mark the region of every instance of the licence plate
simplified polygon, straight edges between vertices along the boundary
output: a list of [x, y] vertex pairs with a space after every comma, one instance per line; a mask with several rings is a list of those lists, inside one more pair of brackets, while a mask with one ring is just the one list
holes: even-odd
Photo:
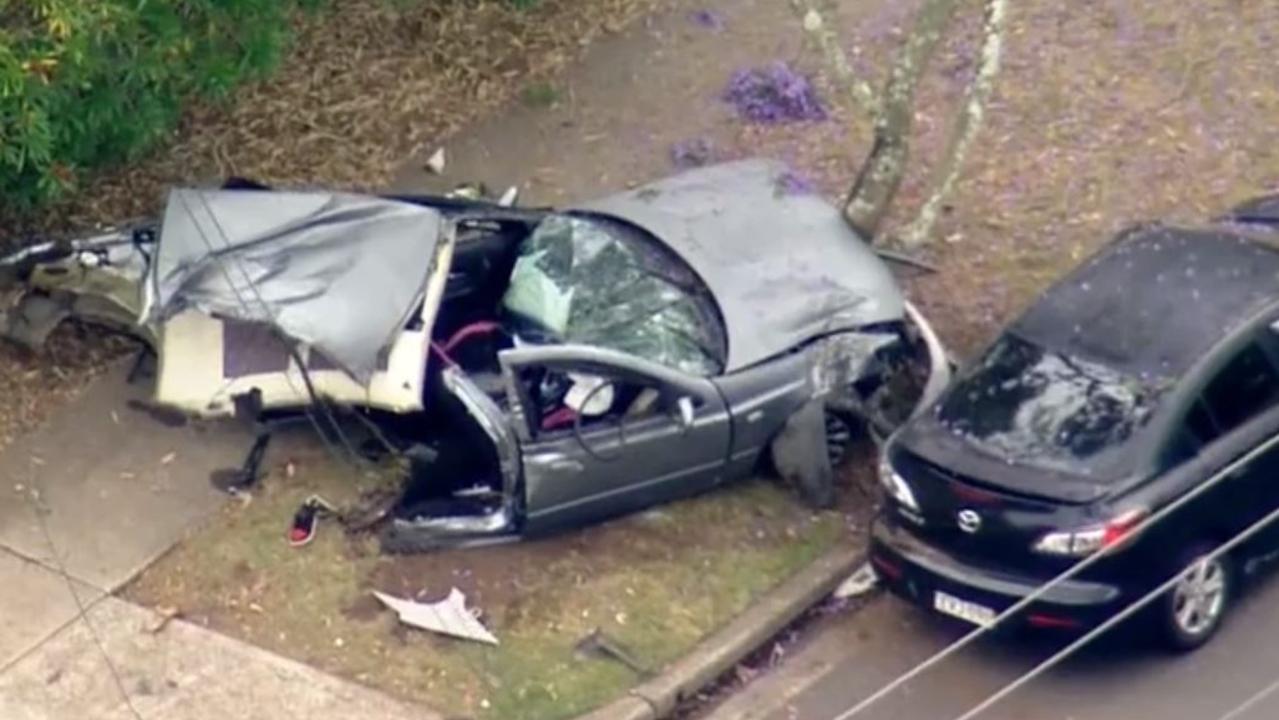
[[958, 598], [937, 590], [934, 594], [934, 608], [939, 612], [968, 622], [983, 627], [991, 625], [995, 621], [996, 614], [994, 610], [985, 606]]

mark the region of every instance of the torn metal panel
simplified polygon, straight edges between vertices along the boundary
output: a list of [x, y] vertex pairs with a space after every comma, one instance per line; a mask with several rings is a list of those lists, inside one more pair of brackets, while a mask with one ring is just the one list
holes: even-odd
[[64, 244], [45, 243], [18, 252], [0, 261], [0, 286], [9, 286], [21, 279], [26, 290], [6, 313], [0, 335], [37, 351], [62, 321], [72, 318], [134, 335], [149, 343], [154, 341], [153, 328], [138, 325], [136, 320], [140, 306], [140, 281], [146, 269], [146, 256], [139, 242], [135, 242], [131, 232], [107, 234]]
[[[499, 501], [480, 510], [463, 511], [449, 504], [444, 505], [447, 509], [436, 514], [412, 514], [394, 517], [382, 534], [382, 547], [389, 552], [420, 552], [440, 547], [503, 541], [514, 538], [518, 525], [518, 514], [523, 505], [520, 495], [521, 463], [518, 444], [508, 420], [494, 402], [455, 366], [443, 369], [441, 378], [444, 390], [461, 403], [470, 419], [477, 425], [486, 439], [493, 444], [502, 486], [494, 488], [472, 488], [453, 493], [453, 498], [494, 492]], [[468, 448], [467, 454], [480, 455], [477, 448]], [[425, 463], [428, 474], [435, 457]]]
[[382, 603], [397, 613], [401, 622], [422, 629], [453, 637], [498, 646], [499, 641], [475, 616], [466, 606], [466, 597], [458, 588], [452, 588], [445, 600], [434, 603], [422, 603], [398, 598], [376, 591], [371, 593]]
[[500, 409], [463, 374], [457, 368], [446, 368], [442, 375], [446, 389], [462, 402], [473, 419], [494, 443], [503, 480], [503, 490], [508, 499], [508, 506], [517, 491], [520, 474], [519, 446], [508, 421]]
[[[156, 401], [197, 415], [212, 416], [231, 414], [234, 397], [258, 389], [264, 408], [302, 407], [311, 402], [302, 373], [293, 354], [275, 359], [284, 366], [283, 371], [274, 363], [252, 362], [231, 335], [236, 333], [234, 322], [226, 322], [197, 311], [187, 311], [174, 316], [163, 325], [156, 345], [160, 362], [156, 391]], [[316, 348], [302, 348], [299, 352], [316, 393], [338, 403], [404, 413], [423, 410], [424, 381], [432, 330], [440, 307], [456, 242], [450, 232], [440, 239], [436, 261], [427, 280], [425, 297], [418, 309], [418, 316], [402, 328], [367, 383], [362, 384], [334, 364], [324, 362]], [[267, 325], [256, 325], [271, 335]], [[241, 342], [247, 337], [244, 333], [236, 334]]]
[[830, 508], [835, 501], [833, 475], [827, 448], [825, 414], [825, 405], [819, 400], [813, 400], [788, 418], [781, 431], [772, 442], [771, 450], [775, 467], [783, 479], [794, 486], [806, 502], [815, 508]]
[[372, 380], [381, 355], [390, 348], [424, 294], [447, 224], [440, 212], [432, 208], [374, 197], [342, 194], [235, 190], [210, 191], [181, 189], [170, 192], [155, 256], [148, 271], [143, 318], [160, 323], [192, 308], [209, 315], [270, 324], [298, 343], [317, 349], [363, 383]]
[[865, 377], [879, 351], [888, 349], [900, 341], [900, 335], [892, 332], [847, 332], [824, 338], [816, 342], [810, 350], [812, 357], [812, 383], [815, 396], [825, 397], [838, 393], [849, 392], [853, 384]]
[[902, 320], [904, 299], [888, 268], [848, 226], [837, 209], [816, 195], [781, 193], [779, 183], [787, 171], [782, 163], [763, 160], [750, 160], [699, 168], [582, 206], [581, 210], [604, 214], [636, 224], [657, 236], [695, 269], [709, 287], [724, 316], [728, 334], [727, 372], [749, 367], [816, 337], [884, 322]]
[[941, 394], [952, 379], [955, 364], [935, 330], [919, 310], [912, 303], [906, 302], [905, 307], [910, 324], [920, 334], [921, 342], [927, 353], [928, 375], [920, 397], [916, 400], [911, 414], [916, 415], [932, 404]]
[[878, 576], [871, 562], [866, 562], [839, 584], [833, 592], [832, 597], [837, 600], [843, 600], [864, 595], [875, 589], [879, 582]]

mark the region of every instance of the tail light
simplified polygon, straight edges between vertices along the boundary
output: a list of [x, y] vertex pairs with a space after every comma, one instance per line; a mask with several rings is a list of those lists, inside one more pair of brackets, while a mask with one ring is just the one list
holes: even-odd
[[1045, 629], [1075, 629], [1081, 627], [1082, 623], [1077, 620], [1063, 616], [1041, 613], [1035, 613], [1028, 615], [1027, 620], [1028, 624], [1033, 627]]
[[877, 555], [871, 555], [871, 562], [877, 572], [881, 573], [886, 576], [891, 580], [900, 580], [903, 575], [903, 571], [901, 567], [887, 559]]
[[1147, 509], [1142, 508], [1128, 511], [1103, 524], [1076, 530], [1051, 532], [1040, 538], [1033, 546], [1035, 552], [1047, 555], [1082, 558], [1104, 549], [1112, 548], [1131, 540], [1136, 534], [1137, 527], [1148, 514]]

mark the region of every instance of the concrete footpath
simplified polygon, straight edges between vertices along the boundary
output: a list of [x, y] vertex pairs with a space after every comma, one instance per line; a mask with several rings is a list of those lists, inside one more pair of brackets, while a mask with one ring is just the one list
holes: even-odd
[[216, 468], [239, 466], [252, 438], [243, 429], [209, 422], [170, 428], [127, 404], [148, 394], [144, 386], [126, 384], [122, 368], [103, 376], [40, 429], [0, 453], [0, 642], [0, 719], [13, 720], [176, 718], [183, 720], [276, 718], [301, 714], [315, 719], [360, 717], [432, 719], [437, 715], [176, 619], [158, 629], [158, 614], [110, 595], [217, 510], [226, 497], [211, 487], [208, 476]]

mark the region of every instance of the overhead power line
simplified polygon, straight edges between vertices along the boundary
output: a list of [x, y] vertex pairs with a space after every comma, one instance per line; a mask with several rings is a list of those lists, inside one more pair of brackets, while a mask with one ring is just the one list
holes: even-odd
[[1255, 707], [1279, 690], [1279, 677], [1275, 681], [1240, 704], [1219, 717], [1218, 720], [1236, 720]]
[[[1180, 570], [1169, 579], [1142, 597], [1019, 677], [1015, 679], [977, 705], [956, 718], [956, 720], [971, 720], [1010, 694], [1061, 662], [1074, 652], [1119, 623], [1131, 617], [1170, 589], [1183, 578], [1184, 571]], [[1279, 507], [1266, 515], [1203, 557], [1202, 560], [1214, 559], [1228, 552], [1254, 535], [1274, 520], [1279, 518]]]
[[[1076, 563], [1039, 587], [997, 615], [990, 623], [976, 627], [964, 636], [894, 679], [869, 696], [836, 716], [833, 720], [848, 720], [855, 717], [905, 684], [959, 652], [1013, 617], [1050, 591], [1098, 562], [1113, 551], [1114, 547], [1104, 547]], [[1279, 446], [1279, 433], [1274, 435], [1212, 474], [1208, 479], [1177, 499], [1149, 516], [1133, 528], [1132, 534], [1141, 533], [1214, 487], [1258, 457]], [[1253, 427], [1267, 427], [1279, 419], [1279, 408], [1273, 408], [1252, 422]]]

